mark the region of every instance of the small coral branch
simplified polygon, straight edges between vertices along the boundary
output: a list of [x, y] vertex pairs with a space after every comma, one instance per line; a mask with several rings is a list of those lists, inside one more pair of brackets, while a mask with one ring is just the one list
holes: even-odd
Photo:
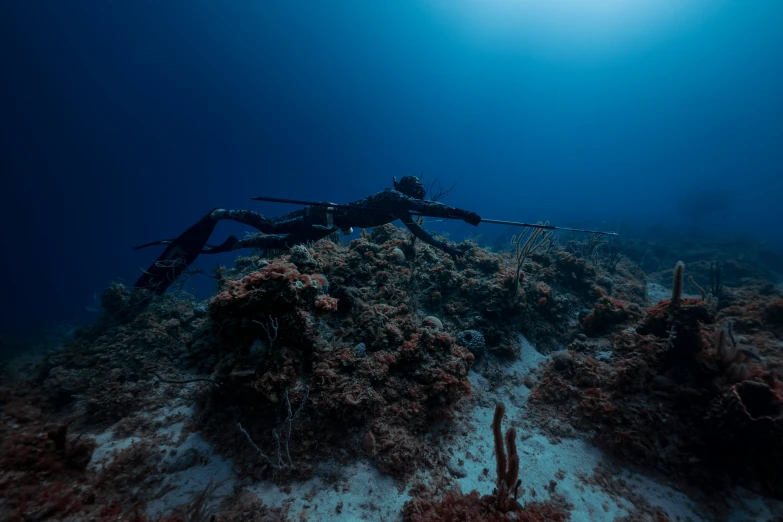
[[580, 257], [596, 266], [598, 265], [598, 255], [600, 248], [606, 245], [605, 236], [596, 233], [592, 233], [584, 241], [577, 241], [573, 240], [568, 242], [568, 247], [576, 257]]
[[723, 364], [730, 364], [735, 358], [739, 351], [731, 328], [731, 324], [728, 320], [721, 323], [716, 331], [714, 341], [716, 353]]
[[625, 246], [625, 243], [619, 239], [619, 236], [611, 236], [606, 243], [606, 257], [607, 267], [610, 272], [614, 273], [619, 262], [622, 256], [622, 250]]
[[505, 411], [505, 407], [503, 403], [497, 403], [492, 425], [495, 448], [496, 462], [496, 471], [498, 486], [500, 485], [501, 479], [505, 477], [507, 465], [501, 426], [502, 421]]
[[519, 458], [516, 445], [516, 433], [514, 428], [509, 428], [506, 433], [504, 449], [504, 439], [502, 433], [502, 420], [505, 413], [505, 407], [503, 403], [497, 403], [491, 428], [493, 433], [496, 457], [497, 483], [497, 495], [499, 502], [506, 498], [513, 488], [513, 494], [515, 499], [521, 482], [518, 478], [519, 470]]
[[671, 302], [674, 304], [679, 302], [682, 298], [684, 282], [683, 283], [684, 271], [684, 265], [681, 261], [676, 264], [673, 275], [672, 294]]
[[266, 333], [269, 347], [269, 351], [273, 351], [274, 343], [277, 339], [278, 335], [278, 330], [279, 324], [278, 319], [270, 316], [269, 319], [269, 326], [265, 323], [263, 323], [257, 320], [253, 319], [253, 322], [259, 325], [263, 328]]
[[732, 327], [730, 321], [723, 321], [718, 327], [714, 335], [714, 346], [715, 352], [721, 365], [725, 370], [726, 375], [731, 382], [740, 382], [749, 378], [751, 374], [750, 366], [752, 358], [763, 365], [763, 361], [757, 353], [750, 349], [739, 346], [733, 334]]
[[723, 289], [721, 282], [721, 267], [720, 262], [710, 263], [710, 290], [709, 292], [703, 287], [696, 283], [696, 281], [689, 275], [688, 280], [690, 284], [697, 288], [700, 293], [702, 301], [716, 309], [718, 308], [720, 295]]
[[275, 441], [277, 462], [273, 462], [255, 443], [249, 433], [242, 427], [241, 423], [237, 423], [237, 427], [256, 451], [261, 459], [273, 469], [291, 469], [294, 467], [290, 453], [289, 448], [293, 421], [298, 417], [309, 396], [309, 387], [305, 389], [305, 395], [295, 413], [292, 410], [288, 390], [285, 391], [284, 396], [287, 411], [287, 415], [279, 430], [272, 430], [272, 435]]
[[[516, 264], [514, 283], [515, 298], [519, 293], [522, 268], [527, 258], [540, 249], [547, 246], [552, 236], [553, 232], [540, 228], [526, 228], [518, 235], [512, 236], [512, 244], [516, 246], [515, 256]], [[543, 225], [550, 225], [548, 221]], [[538, 226], [543, 224], [539, 221]]]
[[427, 185], [426, 193], [431, 201], [439, 201], [447, 196], [456, 186], [456, 182], [452, 184], [451, 188], [445, 189], [439, 180], [435, 179]]
[[[245, 437], [249, 443], [254, 448], [261, 459], [271, 467], [276, 470], [278, 466], [257, 446], [250, 435], [243, 427], [241, 423], [237, 423], [237, 427], [239, 430]], [[278, 458], [279, 461], [279, 455]]]
[[701, 300], [709, 304], [708, 297], [709, 299], [708, 294], [705, 289], [701, 286], [694, 280], [692, 276], [689, 276], [687, 281], [699, 291], [701, 296]]
[[722, 270], [720, 262], [710, 263], [710, 272], [711, 294], [713, 299], [717, 300], [721, 298], [723, 288], [722, 283]]

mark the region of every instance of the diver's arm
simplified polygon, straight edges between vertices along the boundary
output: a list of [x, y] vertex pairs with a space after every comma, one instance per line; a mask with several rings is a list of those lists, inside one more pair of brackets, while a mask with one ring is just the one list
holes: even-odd
[[406, 212], [400, 219], [416, 238], [447, 253], [455, 259], [464, 255], [464, 252], [450, 246], [444, 242], [438, 240], [433, 237], [416, 223], [410, 214]]
[[430, 217], [436, 217], [454, 219], [460, 219], [475, 226], [481, 222], [481, 217], [473, 212], [453, 207], [437, 202], [420, 200], [404, 196], [406, 210]]

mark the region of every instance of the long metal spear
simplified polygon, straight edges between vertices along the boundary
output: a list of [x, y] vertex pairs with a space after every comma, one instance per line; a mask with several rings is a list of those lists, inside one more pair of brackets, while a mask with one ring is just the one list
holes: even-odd
[[[384, 212], [396, 212], [398, 209], [380, 207], [368, 207], [359, 205], [345, 204], [335, 204], [327, 202], [318, 202], [258, 196], [260, 197], [252, 197], [251, 200], [260, 201], [321, 207], [327, 207], [337, 209], [343, 209], [360, 210]], [[487, 219], [482, 218], [481, 222], [486, 223], [495, 224], [552, 230], [559, 230], [602, 235], [617, 236], [617, 232], [598, 231], [565, 227], [560, 227], [552, 225], [536, 224], [501, 220]], [[408, 211], [412, 215], [430, 217], [443, 217], [441, 216], [430, 216], [426, 214], [414, 211]], [[448, 217], [444, 219], [459, 219], [455, 217]]]
[[481, 223], [487, 223], [534, 228], [538, 228], [550, 230], [555, 230], [570, 231], [574, 232], [596, 234], [601, 235], [618, 236], [618, 233], [609, 231], [598, 231], [565, 227], [560, 227], [551, 225], [535, 224], [500, 220], [486, 219], [482, 218]]

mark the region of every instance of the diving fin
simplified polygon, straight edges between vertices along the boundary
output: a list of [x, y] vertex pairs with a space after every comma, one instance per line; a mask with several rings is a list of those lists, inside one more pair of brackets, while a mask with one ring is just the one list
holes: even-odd
[[133, 248], [134, 251], [138, 250], [152, 246], [168, 245], [172, 243], [174, 241], [172, 240], [158, 240], [134, 247]]
[[163, 242], [155, 242], [159, 244], [169, 244], [161, 255], [143, 274], [135, 283], [133, 287], [147, 289], [158, 295], [162, 295], [199, 255], [204, 248], [218, 221], [212, 218], [212, 211], [174, 240]]

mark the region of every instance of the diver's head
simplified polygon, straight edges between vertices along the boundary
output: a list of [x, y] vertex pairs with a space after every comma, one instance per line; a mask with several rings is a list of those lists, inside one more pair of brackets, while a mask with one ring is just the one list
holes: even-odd
[[420, 200], [424, 198], [426, 192], [422, 183], [418, 177], [414, 176], [405, 176], [398, 182], [394, 176], [393, 180], [394, 184], [394, 189], [412, 198]]

